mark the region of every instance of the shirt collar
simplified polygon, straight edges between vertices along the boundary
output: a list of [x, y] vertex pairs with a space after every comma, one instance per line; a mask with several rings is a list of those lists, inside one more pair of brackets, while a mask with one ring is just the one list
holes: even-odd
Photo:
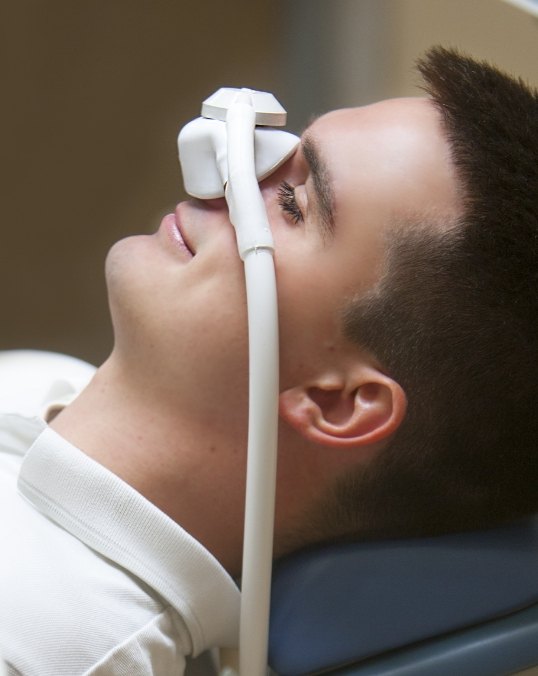
[[220, 564], [203, 546], [160, 510], [117, 476], [90, 458], [51, 429], [47, 427], [38, 437], [26, 455], [19, 477], [19, 490], [37, 509], [92, 548], [130, 571], [150, 586], [179, 612], [190, 632], [195, 655], [211, 646], [236, 646], [238, 641], [239, 602], [240, 593], [232, 579]]

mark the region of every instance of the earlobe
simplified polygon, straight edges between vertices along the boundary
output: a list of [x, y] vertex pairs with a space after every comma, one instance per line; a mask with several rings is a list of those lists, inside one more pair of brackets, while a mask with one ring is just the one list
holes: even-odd
[[372, 444], [387, 438], [395, 432], [405, 416], [406, 404], [405, 394], [399, 384], [375, 369], [361, 370], [362, 376], [359, 381], [352, 384], [320, 383], [306, 387], [294, 387], [280, 394], [279, 408], [281, 417], [301, 435], [312, 442], [328, 446], [344, 448]]

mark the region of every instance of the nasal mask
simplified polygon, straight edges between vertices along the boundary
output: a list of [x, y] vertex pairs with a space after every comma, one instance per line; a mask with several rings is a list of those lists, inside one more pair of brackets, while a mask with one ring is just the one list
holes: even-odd
[[[179, 155], [185, 189], [189, 195], [203, 200], [225, 196], [236, 235], [239, 254], [244, 263], [247, 297], [249, 343], [249, 425], [240, 629], [240, 676], [262, 676], [266, 670], [275, 492], [278, 415], [278, 320], [273, 238], [258, 183], [272, 173], [293, 154], [300, 140], [294, 135], [275, 128], [286, 124], [286, 112], [272, 94], [253, 90], [223, 88], [202, 102], [202, 116], [184, 126], [178, 137]], [[236, 674], [232, 668], [222, 673]]]
[[[299, 138], [292, 134], [275, 128], [286, 124], [286, 112], [271, 93], [243, 89], [221, 88], [202, 103], [202, 116], [188, 123], [180, 132], [178, 139], [179, 155], [185, 190], [191, 196], [202, 199], [212, 199], [225, 196], [229, 206], [231, 220], [236, 230], [239, 254], [243, 260], [250, 249], [263, 247], [274, 248], [268, 224], [261, 227], [257, 220], [265, 210], [260, 202], [261, 198], [257, 183], [271, 174], [293, 154], [299, 142]], [[243, 213], [243, 208], [249, 209]]]

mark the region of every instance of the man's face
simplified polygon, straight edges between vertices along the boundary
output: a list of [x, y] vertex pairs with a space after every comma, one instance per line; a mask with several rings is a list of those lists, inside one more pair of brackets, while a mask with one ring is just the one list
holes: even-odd
[[[342, 336], [339, 312], [347, 300], [370, 289], [380, 277], [385, 241], [393, 224], [404, 219], [453, 215], [458, 201], [448, 147], [442, 136], [438, 114], [427, 99], [396, 99], [361, 108], [336, 111], [319, 118], [304, 132], [302, 148], [261, 186], [275, 242], [275, 256], [280, 320], [281, 390], [315, 378], [321, 367], [344, 354], [351, 356], [359, 351]], [[210, 444], [232, 443], [243, 452], [246, 438], [248, 390], [247, 325], [243, 270], [224, 200], [183, 202], [176, 209], [175, 218], [165, 218], [156, 235], [127, 238], [113, 247], [107, 262], [107, 274], [115, 333], [115, 353], [146, 386], [148, 396], [161, 398], [179, 418], [185, 415], [201, 434], [215, 434]], [[176, 226], [194, 256], [173, 235]]]

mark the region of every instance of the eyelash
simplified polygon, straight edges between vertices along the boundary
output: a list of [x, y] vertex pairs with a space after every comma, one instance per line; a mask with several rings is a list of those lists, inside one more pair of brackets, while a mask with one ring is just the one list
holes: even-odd
[[282, 181], [278, 190], [278, 202], [283, 211], [287, 213], [291, 216], [292, 221], [296, 224], [303, 221], [303, 215], [297, 203], [295, 193], [295, 188], [286, 181]]

